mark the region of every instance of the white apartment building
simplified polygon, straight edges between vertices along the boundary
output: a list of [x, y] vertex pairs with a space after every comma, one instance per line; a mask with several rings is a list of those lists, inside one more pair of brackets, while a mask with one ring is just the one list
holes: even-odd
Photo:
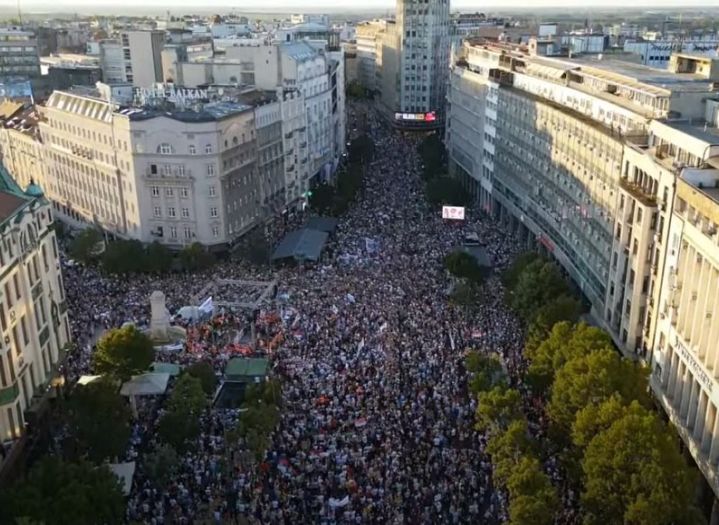
[[449, 118], [446, 136], [451, 171], [464, 179], [483, 209], [512, 223], [524, 235], [541, 243], [566, 269], [592, 304], [594, 318], [609, 330], [622, 350], [645, 357], [650, 348], [642, 325], [649, 312], [647, 304], [651, 286], [651, 262], [656, 255], [656, 239], [667, 223], [659, 208], [672, 182], [653, 170], [650, 177], [641, 149], [646, 147], [651, 119], [666, 117], [703, 118], [704, 100], [710, 96], [714, 85], [709, 73], [701, 74], [701, 62], [677, 63], [677, 72], [663, 71], [614, 60], [600, 60], [587, 58], [557, 59], [533, 56], [522, 46], [466, 43], [453, 61], [449, 97]]
[[358, 68], [358, 81], [367, 89], [371, 91], [377, 91], [377, 68], [378, 54], [381, 55], [381, 46], [378, 48], [380, 41], [378, 35], [386, 30], [387, 26], [387, 20], [376, 19], [371, 21], [363, 22], [357, 25], [356, 35]]
[[119, 39], [109, 39], [101, 40], [99, 44], [99, 58], [104, 82], [109, 84], [122, 83], [131, 83], [134, 87], [149, 88], [155, 83], [163, 81], [162, 58], [162, 52], [165, 42], [165, 32], [153, 30], [142, 31], [138, 30], [121, 33]]
[[93, 224], [117, 236], [149, 242], [156, 240], [171, 246], [181, 246], [195, 242], [219, 247], [231, 244], [254, 224], [260, 214], [260, 192], [256, 162], [254, 114], [252, 106], [227, 102], [210, 103], [197, 110], [144, 107], [122, 108], [107, 102], [91, 92], [58, 92], [53, 94], [41, 111], [40, 133], [45, 147], [47, 174], [43, 183], [48, 197], [61, 217], [78, 225]]
[[719, 61], [698, 55], [674, 54], [667, 71], [612, 60], [554, 59], [532, 56], [523, 48], [493, 44], [465, 44], [453, 61], [449, 94], [449, 117], [446, 138], [452, 173], [464, 180], [484, 210], [500, 218], [532, 242], [537, 242], [563, 266], [592, 304], [592, 317], [609, 332], [622, 352], [648, 362], [652, 369], [650, 385], [716, 494], [719, 495], [719, 354], [714, 347], [719, 333], [719, 227], [719, 101], [716, 90], [719, 79]]
[[49, 388], [58, 376], [58, 365], [63, 361], [70, 334], [64, 289], [54, 231], [51, 227], [53, 219], [51, 208], [36, 186], [29, 188], [27, 193], [22, 192], [0, 163], [0, 268], [0, 328], [3, 336], [0, 340], [0, 438], [3, 442], [21, 439], [24, 435], [26, 424], [31, 423], [34, 416], [29, 412], [46, 402]]

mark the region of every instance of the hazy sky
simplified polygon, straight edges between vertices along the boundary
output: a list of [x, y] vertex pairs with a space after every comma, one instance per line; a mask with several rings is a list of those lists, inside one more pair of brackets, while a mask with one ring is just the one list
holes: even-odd
[[[155, 6], [179, 12], [189, 12], [194, 8], [216, 6], [224, 6], [224, 12], [232, 9], [239, 11], [255, 8], [286, 8], [292, 11], [301, 12], [303, 8], [311, 7], [316, 8], [362, 9], [380, 7], [389, 7], [395, 5], [393, 0], [320, 0], [189, 0], [20, 0], [23, 10], [44, 9], [52, 8], [53, 10], [76, 9], [91, 12], [93, 7], [128, 6], [150, 8]], [[632, 8], [641, 7], [673, 7], [704, 6], [718, 7], [718, 0], [633, 0], [629, 1], [615, 0], [452, 0], [452, 7], [475, 8], [480, 11], [489, 7], [502, 8], [575, 7], [594, 7], [605, 8], [609, 6], [619, 6]], [[17, 0], [0, 0], [0, 4], [14, 5]]]

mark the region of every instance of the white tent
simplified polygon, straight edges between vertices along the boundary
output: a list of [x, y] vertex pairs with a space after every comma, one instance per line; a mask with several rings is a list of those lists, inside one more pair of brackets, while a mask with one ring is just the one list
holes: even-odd
[[118, 477], [122, 485], [123, 492], [126, 496], [130, 494], [136, 465], [134, 461], [133, 462], [110, 464], [108, 466], [111, 471]]
[[123, 384], [120, 393], [125, 396], [136, 396], [159, 395], [163, 394], [166, 390], [170, 376], [168, 373], [148, 373], [136, 376]]
[[176, 315], [176, 318], [179, 317], [185, 320], [191, 321], [195, 321], [201, 319], [204, 313], [201, 311], [201, 307], [195, 306], [184, 306], [179, 309]]
[[102, 377], [101, 375], [83, 375], [78, 379], [77, 384], [83, 386], [91, 383]]

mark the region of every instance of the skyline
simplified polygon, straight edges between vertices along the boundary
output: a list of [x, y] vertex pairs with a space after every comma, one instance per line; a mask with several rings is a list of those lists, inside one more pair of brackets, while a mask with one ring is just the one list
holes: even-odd
[[[195, 10], [199, 9], [204, 11], [216, 8], [220, 10], [274, 9], [285, 9], [289, 11], [296, 11], [321, 9], [362, 10], [393, 7], [396, 3], [391, 0], [366, 0], [359, 9], [356, 3], [348, 0], [312, 0], [308, 2], [297, 0], [256, 0], [218, 5], [197, 3], [196, 0], [155, 0], [151, 2], [140, 0], [133, 0], [104, 2], [100, 5], [94, 0], [59, 0], [53, 3], [46, 0], [22, 0], [19, 7], [24, 11], [54, 11], [88, 9], [88, 15], [94, 11], [103, 11], [116, 8], [170, 9], [174, 11]], [[493, 0], [480, 6], [475, 0], [457, 0], [450, 3], [452, 8], [457, 8], [481, 11], [489, 9], [544, 9], [574, 7], [584, 9], [622, 8], [627, 9], [663, 9], [670, 8], [685, 9], [709, 7], [717, 7], [716, 0], [693, 0], [688, 6], [677, 0], [637, 0], [630, 5], [619, 0], [610, 0], [606, 3], [595, 0], [507, 0], [503, 1]], [[7, 5], [2, 9], [10, 11], [18, 8], [13, 5]]]

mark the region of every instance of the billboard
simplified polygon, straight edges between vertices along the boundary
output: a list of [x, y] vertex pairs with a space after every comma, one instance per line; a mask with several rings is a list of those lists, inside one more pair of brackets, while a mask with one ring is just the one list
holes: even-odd
[[465, 220], [465, 208], [456, 206], [442, 206], [442, 219], [459, 220]]
[[432, 111], [433, 112], [419, 113], [395, 113], [395, 120], [404, 121], [427, 122], [432, 122], [436, 121], [436, 112]]

